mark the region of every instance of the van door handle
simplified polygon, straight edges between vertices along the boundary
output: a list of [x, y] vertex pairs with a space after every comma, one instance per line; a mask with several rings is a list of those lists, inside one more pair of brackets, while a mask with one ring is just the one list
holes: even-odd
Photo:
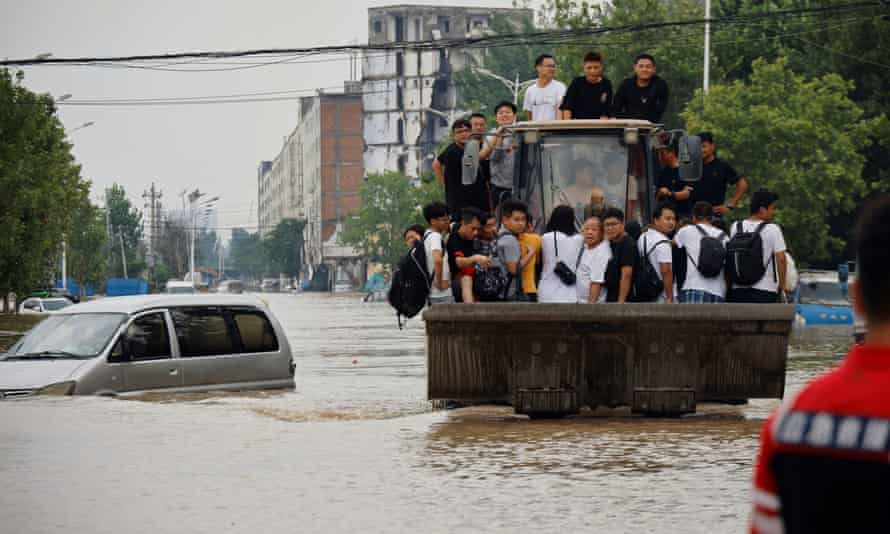
[[172, 376], [176, 376], [178, 373], [178, 369], [174, 368], [169, 370], [169, 374]]

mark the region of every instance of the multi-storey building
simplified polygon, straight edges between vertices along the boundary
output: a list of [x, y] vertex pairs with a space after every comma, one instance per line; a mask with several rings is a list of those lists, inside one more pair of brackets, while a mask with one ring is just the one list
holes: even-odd
[[[368, 173], [399, 171], [412, 178], [430, 170], [436, 149], [448, 135], [449, 121], [455, 117], [457, 96], [451, 73], [465, 67], [470, 60], [469, 52], [459, 48], [414, 50], [407, 48], [392, 50], [369, 50], [364, 55], [362, 63], [362, 87], [364, 106], [365, 168]], [[439, 6], [397, 5], [369, 9], [369, 45], [377, 45], [459, 39], [487, 32], [494, 17], [504, 17], [519, 29], [523, 20], [531, 20], [533, 13], [531, 9], [511, 9]]]
[[333, 281], [338, 280], [347, 281], [354, 286], [362, 284], [364, 276], [363, 263], [358, 253], [350, 247], [339, 246], [337, 238], [346, 218], [359, 209], [359, 191], [363, 178], [362, 102], [358, 84], [347, 82], [344, 93], [321, 93], [300, 100], [298, 125], [285, 140], [279, 154], [272, 162], [261, 162], [258, 174], [259, 229], [264, 236], [284, 218], [304, 219], [307, 223], [304, 231], [306, 276], [313, 278], [317, 272]]

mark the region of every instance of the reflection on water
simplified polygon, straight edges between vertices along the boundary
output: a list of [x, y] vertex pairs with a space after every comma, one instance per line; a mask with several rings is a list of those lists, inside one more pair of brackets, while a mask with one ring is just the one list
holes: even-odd
[[[746, 525], [752, 462], [762, 421], [777, 404], [775, 400], [753, 400], [745, 406], [701, 405], [697, 414], [679, 419], [642, 419], [622, 410], [601, 410], [562, 420], [530, 421], [503, 407], [478, 406], [449, 411], [433, 410], [425, 398], [423, 323], [413, 319], [401, 332], [388, 305], [361, 304], [355, 295], [266, 295], [288, 334], [298, 367], [295, 391], [142, 396], [134, 402], [100, 398], [50, 398], [0, 403], [0, 476], [4, 480], [0, 516], [9, 532], [215, 532], [249, 531], [276, 532], [346, 531], [513, 532], [520, 529], [621, 532], [743, 532]], [[795, 392], [806, 380], [837, 363], [846, 351], [849, 332], [810, 331], [792, 341], [786, 391]]]

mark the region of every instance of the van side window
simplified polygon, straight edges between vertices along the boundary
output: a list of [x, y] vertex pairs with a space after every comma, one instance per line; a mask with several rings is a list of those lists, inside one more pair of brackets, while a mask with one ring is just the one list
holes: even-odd
[[126, 337], [128, 344], [128, 356], [133, 361], [139, 361], [171, 358], [170, 341], [166, 322], [163, 313], [153, 313], [136, 318], [127, 328]]
[[179, 344], [181, 357], [195, 357], [215, 355], [226, 355], [236, 353], [235, 345], [229, 325], [221, 310], [214, 308], [181, 308], [170, 310], [173, 320]]
[[263, 313], [256, 311], [249, 311], [233, 310], [231, 313], [239, 332], [243, 347], [243, 352], [249, 353], [266, 352], [274, 352], [278, 351], [278, 343], [273, 328], [268, 319]]

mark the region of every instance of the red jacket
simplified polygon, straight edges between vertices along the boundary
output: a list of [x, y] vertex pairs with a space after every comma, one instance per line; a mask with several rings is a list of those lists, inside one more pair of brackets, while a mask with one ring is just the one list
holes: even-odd
[[890, 533], [890, 347], [865, 346], [853, 346], [842, 365], [809, 383], [796, 397], [787, 400], [766, 422], [761, 437], [761, 447], [755, 468], [751, 533], [762, 534], [812, 532], [875, 532]]

